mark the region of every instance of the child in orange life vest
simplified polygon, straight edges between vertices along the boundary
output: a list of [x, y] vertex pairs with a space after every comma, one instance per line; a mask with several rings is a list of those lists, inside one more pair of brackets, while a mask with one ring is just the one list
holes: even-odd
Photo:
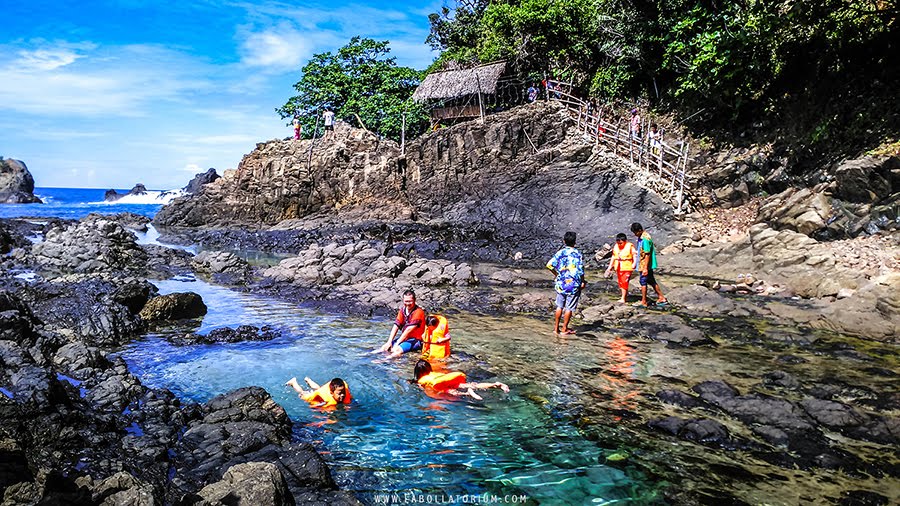
[[450, 331], [448, 322], [445, 316], [438, 315], [429, 315], [426, 319], [426, 329], [423, 338], [423, 347], [422, 360], [442, 359], [451, 355], [450, 347]]
[[286, 382], [286, 386], [290, 386], [298, 393], [300, 398], [310, 403], [311, 407], [321, 407], [334, 406], [338, 404], [350, 404], [352, 398], [348, 387], [345, 381], [339, 378], [334, 378], [323, 386], [319, 385], [308, 377], [303, 378], [312, 390], [307, 393], [298, 383], [295, 376]]
[[612, 255], [609, 266], [606, 271], [607, 277], [614, 271], [616, 272], [618, 284], [621, 291], [620, 303], [627, 303], [627, 293], [631, 276], [637, 265], [637, 253], [632, 243], [627, 241], [627, 237], [623, 232], [616, 235], [616, 243], [613, 249]]
[[431, 364], [425, 360], [419, 360], [414, 367], [414, 374], [417, 383], [436, 392], [443, 393], [447, 393], [456, 396], [469, 396], [477, 400], [484, 400], [473, 390], [483, 390], [491, 388], [499, 388], [505, 392], [509, 392], [509, 388], [506, 384], [498, 382], [490, 383], [467, 383], [465, 374], [461, 372], [455, 372], [441, 373], [433, 372]]

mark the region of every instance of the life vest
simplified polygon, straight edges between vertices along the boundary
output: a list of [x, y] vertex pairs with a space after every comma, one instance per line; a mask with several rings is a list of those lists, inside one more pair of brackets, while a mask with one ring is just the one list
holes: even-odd
[[423, 349], [422, 358], [426, 360], [433, 359], [440, 359], [448, 357], [451, 354], [450, 349], [450, 340], [438, 343], [434, 342], [449, 336], [449, 325], [447, 320], [444, 316], [436, 315], [438, 322], [437, 326], [432, 329], [431, 327], [426, 327], [423, 343]]
[[413, 310], [407, 315], [404, 310], [405, 308], [401, 307], [397, 315], [395, 322], [401, 333], [407, 326], [414, 325], [415, 327], [410, 333], [408, 337], [414, 339], [421, 341], [423, 337], [426, 327], [425, 318], [426, 316], [424, 311], [420, 306], [415, 306]]
[[636, 251], [632, 243], [627, 242], [623, 248], [619, 248], [618, 243], [614, 246], [613, 251], [614, 265], [616, 270], [620, 272], [633, 271], [635, 267], [636, 255]]
[[[328, 382], [315, 391], [302, 396], [302, 399], [312, 404], [318, 404], [324, 402], [326, 406], [333, 406], [338, 404], [331, 391], [331, 381]], [[352, 397], [350, 393], [349, 386], [345, 384], [345, 395], [343, 404], [350, 404]]]
[[466, 382], [466, 377], [464, 373], [460, 372], [440, 373], [436, 372], [432, 372], [422, 376], [418, 380], [418, 384], [425, 386], [430, 387], [436, 391], [445, 391], [457, 388], [462, 384]]

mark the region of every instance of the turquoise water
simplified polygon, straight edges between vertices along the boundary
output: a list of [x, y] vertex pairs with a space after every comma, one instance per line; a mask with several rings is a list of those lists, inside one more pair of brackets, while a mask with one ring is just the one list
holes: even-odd
[[[201, 402], [233, 389], [254, 384], [263, 387], [288, 411], [302, 437], [314, 440], [329, 462], [339, 487], [355, 492], [363, 502], [374, 503], [375, 494], [392, 491], [428, 494], [460, 501], [463, 495], [485, 493], [526, 499], [526, 504], [642, 504], [656, 502], [656, 488], [636, 473], [606, 466], [606, 458], [614, 453], [587, 440], [563, 415], [550, 409], [580, 395], [576, 388], [566, 386], [563, 370], [571, 367], [556, 360], [561, 355], [553, 350], [541, 350], [547, 329], [530, 319], [513, 317], [500, 320], [450, 317], [455, 346], [450, 368], [468, 372], [470, 379], [508, 382], [512, 390], [508, 395], [498, 390], [484, 391], [484, 402], [431, 398], [410, 381], [415, 357], [386, 361], [366, 354], [386, 339], [389, 323], [309, 312], [286, 303], [234, 292], [198, 281], [166, 281], [157, 284], [162, 293], [191, 290], [202, 295], [210, 311], [197, 331], [204, 333], [221, 326], [270, 324], [282, 330], [281, 337], [271, 342], [175, 347], [158, 334], [128, 345], [121, 353], [135, 374], [148, 386], [169, 388], [181, 396]], [[289, 377], [307, 375], [321, 384], [336, 375], [348, 381], [355, 403], [329, 411], [312, 410], [283, 384]], [[542, 379], [560, 375], [557, 385]], [[533, 342], [534, 354], [523, 346]], [[623, 374], [635, 374], [633, 367]]]
[[[58, 188], [39, 187], [33, 193], [42, 199], [43, 204], [6, 204], [0, 205], [0, 218], [29, 217], [53, 217], [71, 219], [79, 219], [93, 212], [112, 214], [123, 212], [131, 212], [152, 218], [162, 206], [162, 202], [154, 199], [161, 192], [149, 192], [145, 199], [135, 199], [135, 203], [107, 203], [103, 201], [106, 189]], [[119, 189], [117, 193], [127, 193], [128, 190]]]

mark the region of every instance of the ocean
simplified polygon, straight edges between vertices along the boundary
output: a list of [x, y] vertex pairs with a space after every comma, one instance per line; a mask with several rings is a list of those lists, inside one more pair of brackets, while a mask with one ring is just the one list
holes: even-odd
[[[123, 212], [131, 212], [152, 218], [162, 206], [170, 202], [175, 198], [185, 194], [181, 189], [168, 191], [151, 190], [144, 195], [124, 197], [116, 202], [104, 202], [105, 189], [87, 188], [61, 188], [39, 187], [34, 192], [45, 204], [0, 204], [0, 218], [30, 217], [39, 218], [53, 218], [80, 219], [93, 212], [105, 214], [113, 214]], [[127, 193], [129, 189], [117, 190], [118, 193]]]

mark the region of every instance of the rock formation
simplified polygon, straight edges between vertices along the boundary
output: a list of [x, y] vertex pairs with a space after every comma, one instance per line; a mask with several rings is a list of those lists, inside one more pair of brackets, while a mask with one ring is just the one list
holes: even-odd
[[137, 195], [144, 195], [148, 192], [145, 187], [142, 183], [137, 183], [133, 188], [126, 193], [120, 194], [114, 189], [110, 189], [105, 192], [104, 196], [104, 200], [108, 202], [113, 202], [119, 200], [126, 196]]
[[675, 228], [670, 207], [655, 195], [631, 183], [623, 163], [579, 138], [566, 136], [569, 117], [555, 106], [541, 103], [490, 116], [482, 123], [473, 121], [431, 133], [409, 143], [404, 156], [393, 141], [380, 139], [369, 132], [344, 125], [318, 141], [272, 141], [260, 144], [232, 171], [226, 171], [222, 178], [205, 186], [200, 194], [177, 199], [157, 213], [154, 223], [161, 227], [231, 227], [241, 224], [270, 226], [288, 219], [322, 220], [329, 216], [330, 228], [349, 223], [417, 223], [433, 229], [450, 230], [457, 240], [486, 240], [511, 249], [517, 244], [539, 243], [535, 251], [555, 246], [566, 229], [578, 230], [580, 245], [600, 244], [633, 221], [641, 221], [663, 238]]
[[0, 203], [12, 203], [16, 204], [29, 203], [42, 203], [42, 201], [33, 194], [34, 188], [34, 180], [27, 168], [24, 162], [12, 159], [4, 159], [0, 156]]
[[33, 251], [36, 260], [43, 268], [64, 272], [106, 272], [140, 270], [145, 268], [148, 256], [144, 250], [136, 244], [136, 236], [118, 223], [100, 215], [92, 214], [78, 222], [51, 228], [46, 234], [44, 241], [34, 246]]
[[222, 176], [219, 176], [214, 168], [210, 168], [204, 173], [198, 173], [183, 189], [186, 193], [194, 194], [200, 192], [203, 186], [213, 182]]

